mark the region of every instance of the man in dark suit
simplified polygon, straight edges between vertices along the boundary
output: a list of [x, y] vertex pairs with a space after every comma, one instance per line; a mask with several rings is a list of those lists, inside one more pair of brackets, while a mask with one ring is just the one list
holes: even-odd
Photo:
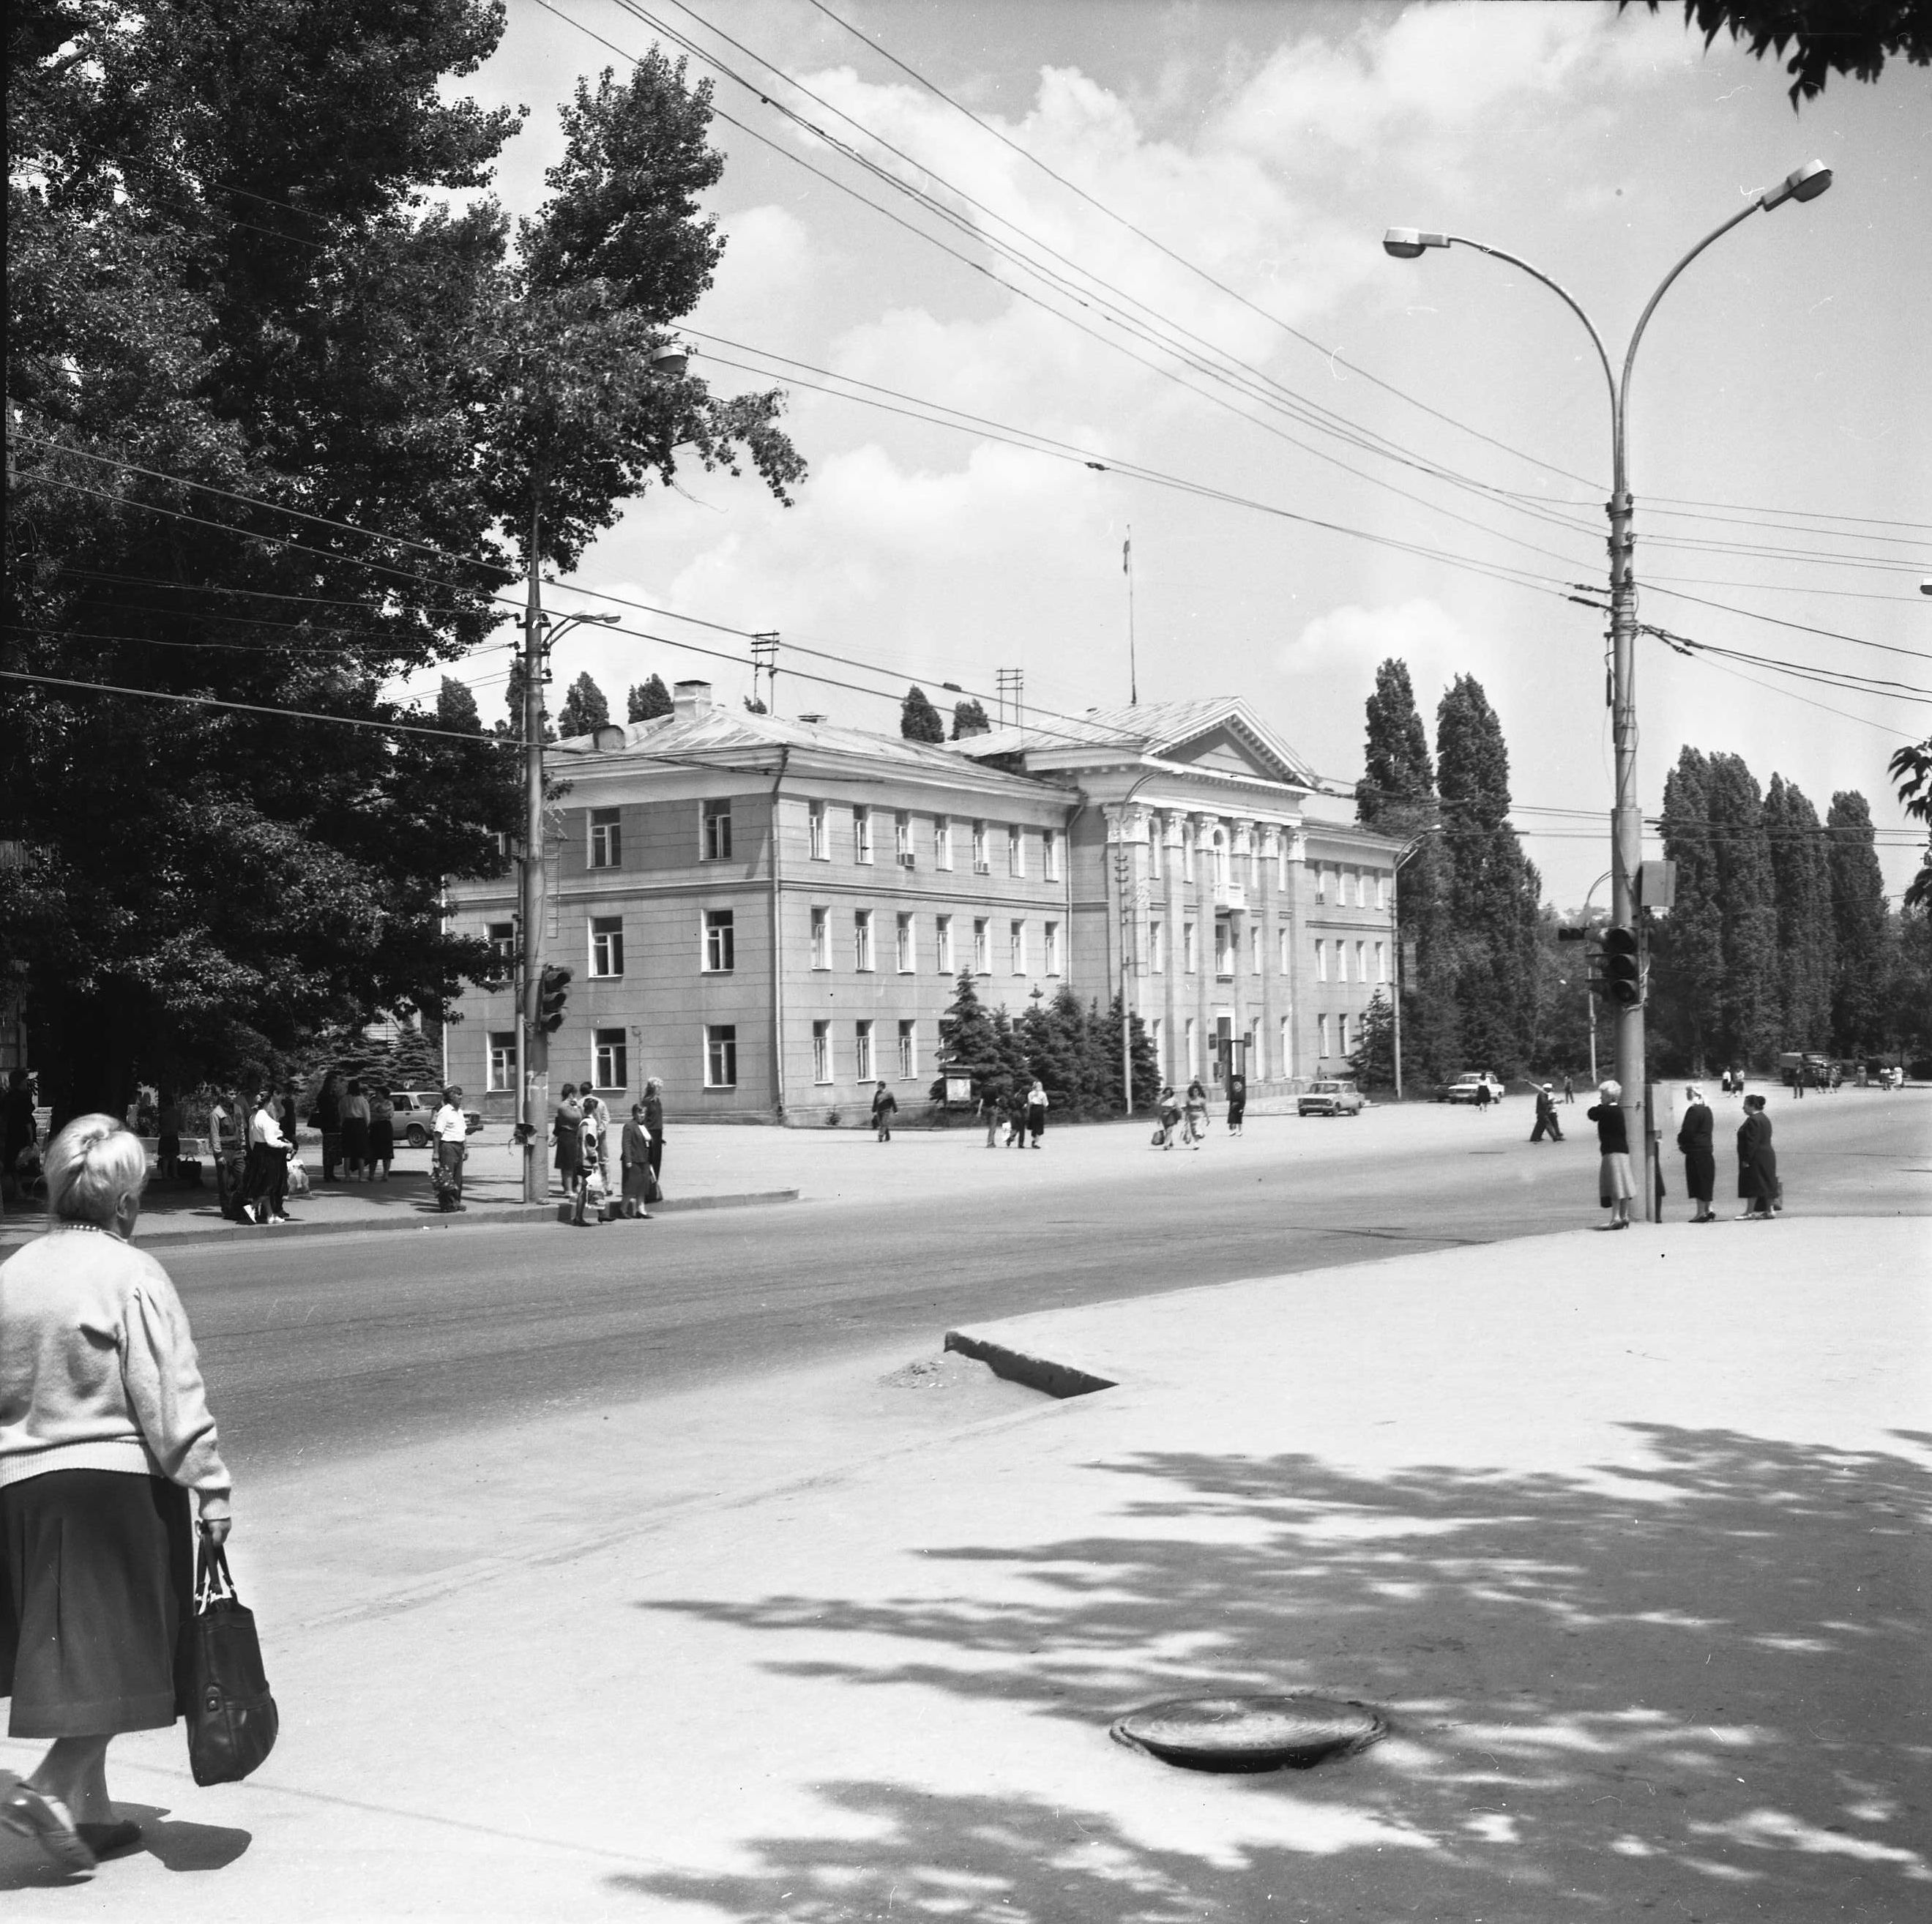
[[1536, 1094], [1535, 1121], [1530, 1140], [1532, 1143], [1542, 1140], [1546, 1133], [1554, 1140], [1560, 1142], [1564, 1139], [1555, 1113], [1552, 1085], [1546, 1082], [1538, 1086]]

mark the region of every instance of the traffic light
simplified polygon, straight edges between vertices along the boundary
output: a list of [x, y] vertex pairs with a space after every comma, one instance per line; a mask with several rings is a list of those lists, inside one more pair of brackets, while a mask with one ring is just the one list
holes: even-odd
[[1606, 929], [1602, 937], [1600, 965], [1603, 991], [1610, 1000], [1623, 1007], [1635, 1007], [1643, 999], [1637, 933], [1633, 928], [1618, 926]]
[[573, 977], [571, 968], [547, 965], [542, 968], [540, 981], [537, 1028], [544, 1033], [554, 1034], [563, 1022], [568, 986]]

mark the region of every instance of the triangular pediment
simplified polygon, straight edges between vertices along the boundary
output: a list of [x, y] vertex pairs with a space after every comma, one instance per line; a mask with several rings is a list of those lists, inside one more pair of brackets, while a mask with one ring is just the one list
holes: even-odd
[[1270, 782], [1306, 785], [1310, 773], [1284, 754], [1258, 729], [1246, 725], [1238, 716], [1228, 716], [1198, 731], [1159, 744], [1155, 751], [1162, 761], [1196, 767], [1215, 773]]

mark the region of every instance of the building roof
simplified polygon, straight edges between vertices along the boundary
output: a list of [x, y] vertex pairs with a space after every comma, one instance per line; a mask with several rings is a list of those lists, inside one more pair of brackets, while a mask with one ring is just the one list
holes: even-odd
[[1125, 704], [1075, 718], [1060, 717], [1004, 728], [959, 743], [958, 748], [979, 759], [1018, 755], [1051, 758], [1060, 767], [1089, 749], [1162, 761], [1188, 761], [1190, 746], [1206, 747], [1216, 735], [1230, 739], [1251, 762], [1253, 775], [1300, 787], [1315, 786], [1318, 780], [1306, 761], [1238, 696], [1217, 696], [1170, 702]]

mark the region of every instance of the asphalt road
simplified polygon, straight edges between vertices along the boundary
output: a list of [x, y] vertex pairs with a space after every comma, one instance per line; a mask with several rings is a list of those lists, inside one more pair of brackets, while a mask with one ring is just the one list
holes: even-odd
[[[265, 1468], [322, 1453], [332, 1458], [536, 1415], [686, 1391], [903, 1342], [908, 1358], [933, 1355], [946, 1327], [1027, 1311], [1577, 1227], [1592, 1217], [1593, 1145], [1529, 1146], [1520, 1129], [1473, 1124], [1445, 1148], [1388, 1151], [1312, 1169], [1224, 1144], [1198, 1156], [1126, 1158], [1115, 1175], [1034, 1190], [1024, 1208], [943, 1193], [920, 1204], [854, 1201], [679, 1215], [584, 1234], [542, 1223], [416, 1238], [365, 1235], [168, 1250], [165, 1258], [187, 1301], [225, 1439], [234, 1456]], [[1932, 1210], [1924, 1106], [1817, 1103], [1779, 1112], [1780, 1140], [1805, 1213], [1888, 1214]], [[1776, 1235], [1752, 1226], [1711, 1233]]]

